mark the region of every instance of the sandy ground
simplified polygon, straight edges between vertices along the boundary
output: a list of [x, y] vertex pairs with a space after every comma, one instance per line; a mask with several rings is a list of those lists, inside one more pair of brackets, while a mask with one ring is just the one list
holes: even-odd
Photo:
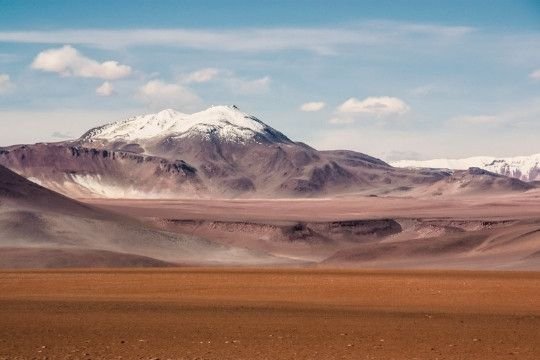
[[244, 221], [323, 221], [392, 218], [409, 218], [413, 217], [426, 218], [501, 219], [527, 219], [540, 217], [540, 190], [534, 190], [523, 193], [487, 196], [453, 197], [434, 197], [421, 199], [404, 197], [351, 197], [324, 199], [279, 199], [275, 200], [261, 199], [240, 200], [200, 199], [156, 200], [102, 199], [79, 199], [84, 202], [114, 211], [138, 217], [154, 217], [184, 219], [208, 219], [226, 221], [242, 219]]
[[193, 269], [19, 271], [0, 272], [0, 359], [337, 359], [540, 359], [540, 273], [496, 272], [307, 270]]

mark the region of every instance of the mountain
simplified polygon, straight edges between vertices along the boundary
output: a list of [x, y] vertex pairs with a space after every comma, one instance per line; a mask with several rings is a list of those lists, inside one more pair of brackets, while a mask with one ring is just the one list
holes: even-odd
[[452, 194], [472, 191], [469, 186], [451, 187], [448, 182], [468, 184], [466, 177], [482, 182], [477, 188], [501, 191], [525, 189], [533, 185], [517, 186], [514, 182], [506, 189], [503, 180], [491, 173], [479, 174], [428, 169], [419, 170], [395, 168], [380, 160], [364, 154], [347, 150], [319, 151], [303, 143], [293, 141], [257, 118], [244, 113], [237, 106], [216, 106], [190, 115], [167, 109], [154, 114], [137, 116], [89, 130], [77, 140], [0, 148], [0, 163], [29, 179], [48, 188], [72, 197], [147, 198], [213, 198], [254, 197], [262, 198], [335, 196], [341, 194], [386, 195], [441, 195], [449, 188]]
[[207, 141], [211, 140], [232, 143], [244, 144], [250, 142], [273, 143], [283, 143], [288, 144], [293, 143], [286, 136], [270, 127], [255, 117], [242, 113], [237, 106], [215, 106], [203, 111], [190, 115], [181, 113], [171, 109], [167, 109], [157, 113], [133, 117], [126, 120], [94, 128], [89, 131], [80, 138], [83, 143], [97, 143], [101, 142], [114, 143], [118, 146], [136, 143], [145, 148], [147, 145], [150, 152], [160, 149], [165, 152], [163, 141], [167, 140], [172, 141], [176, 139], [194, 138]]
[[501, 158], [483, 156], [460, 159], [444, 159], [422, 160], [404, 160], [393, 162], [391, 166], [400, 167], [425, 168], [464, 169], [472, 167], [477, 167], [495, 173], [519, 179], [525, 181], [535, 181], [540, 180], [540, 154], [534, 154], [536, 155]]
[[198, 237], [167, 232], [150, 227], [137, 220], [108, 212], [83, 204], [35, 184], [0, 165], [0, 267], [79, 267], [168, 266], [174, 264], [257, 264], [282, 263], [286, 260], [260, 253], [215, 243]]

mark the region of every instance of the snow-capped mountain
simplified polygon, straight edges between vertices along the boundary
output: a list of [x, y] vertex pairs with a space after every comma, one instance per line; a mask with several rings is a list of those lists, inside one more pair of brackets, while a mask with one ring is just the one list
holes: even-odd
[[540, 180], [540, 154], [526, 156], [521, 156], [502, 158], [483, 156], [460, 159], [444, 159], [422, 160], [402, 160], [391, 163], [392, 166], [398, 167], [421, 168], [438, 168], [463, 170], [473, 167], [477, 167], [495, 173], [520, 179], [524, 181], [533, 181]]
[[44, 186], [72, 197], [163, 198], [208, 197], [232, 197], [243, 196], [262, 197], [329, 196], [347, 193], [376, 195], [395, 194], [437, 195], [484, 191], [525, 191], [535, 186], [477, 169], [472, 171], [420, 170], [395, 168], [380, 160], [364, 154], [348, 150], [319, 151], [303, 143], [293, 141], [254, 116], [243, 113], [235, 106], [215, 106], [194, 114], [185, 114], [169, 109], [153, 114], [142, 115], [91, 129], [77, 140], [0, 148], [0, 164]]
[[227, 142], [244, 143], [252, 141], [284, 141], [291, 142], [284, 135], [267, 125], [255, 117], [241, 112], [238, 107], [234, 106], [213, 106], [203, 111], [192, 114], [184, 114], [171, 109], [167, 109], [156, 113], [137, 116], [125, 120], [112, 123], [92, 129], [81, 137], [82, 142], [93, 142], [97, 140], [113, 142], [139, 142], [154, 141], [165, 138], [183, 138], [200, 137], [206, 140], [217, 139]]

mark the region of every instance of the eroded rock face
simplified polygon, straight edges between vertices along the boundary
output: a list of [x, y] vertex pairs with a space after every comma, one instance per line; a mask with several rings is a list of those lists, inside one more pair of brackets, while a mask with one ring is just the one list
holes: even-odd
[[357, 220], [322, 222], [300, 222], [260, 223], [240, 221], [227, 221], [183, 220], [165, 219], [157, 222], [165, 229], [173, 229], [190, 232], [208, 229], [215, 233], [224, 232], [239, 235], [248, 233], [255, 238], [267, 239], [267, 241], [306, 244], [336, 244], [342, 242], [350, 244], [377, 241], [385, 237], [400, 233], [403, 229], [397, 220], [389, 219]]

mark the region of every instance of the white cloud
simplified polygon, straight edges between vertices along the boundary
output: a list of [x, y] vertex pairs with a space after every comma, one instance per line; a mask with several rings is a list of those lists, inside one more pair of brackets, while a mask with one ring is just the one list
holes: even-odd
[[535, 80], [540, 80], [540, 69], [538, 69], [529, 74], [530, 78], [531, 78]]
[[76, 49], [68, 45], [59, 48], [49, 49], [41, 52], [38, 54], [31, 65], [32, 69], [57, 73], [63, 76], [72, 76], [90, 78], [99, 78], [107, 80], [112, 80], [126, 77], [130, 75], [132, 70], [130, 66], [120, 64], [116, 61], [107, 61], [100, 63], [83, 55]]
[[237, 94], [260, 94], [268, 91], [271, 83], [271, 78], [268, 76], [252, 79], [248, 79], [240, 77], [230, 70], [211, 68], [204, 68], [199, 70], [186, 74], [180, 76], [180, 83], [186, 84], [201, 83], [212, 81], [215, 81], [218, 86], [222, 86]]
[[138, 89], [137, 97], [147, 105], [153, 108], [173, 107], [182, 108], [190, 108], [200, 102], [199, 97], [188, 89], [178, 84], [170, 83], [166, 83], [160, 80], [151, 80]]
[[412, 94], [416, 96], [424, 96], [432, 94], [438, 91], [439, 90], [436, 86], [432, 84], [427, 84], [429, 85], [424, 85], [413, 88], [410, 92]]
[[447, 38], [451, 38], [460, 37], [472, 33], [476, 29], [466, 26], [449, 26], [432, 24], [418, 23], [395, 22], [389, 21], [372, 21], [373, 26], [379, 26], [386, 29], [392, 28], [403, 33], [423, 35], [428, 35]]
[[234, 91], [241, 94], [257, 94], [267, 92], [270, 86], [271, 80], [270, 76], [266, 76], [257, 79], [249, 80], [233, 77], [227, 79], [227, 82], [230, 88]]
[[336, 125], [345, 124], [349, 124], [354, 123], [354, 118], [350, 117], [334, 117], [329, 120], [329, 123]]
[[183, 80], [186, 83], [202, 83], [207, 82], [212, 80], [219, 74], [219, 70], [214, 68], [205, 68], [193, 72], [186, 75]]
[[10, 91], [14, 87], [13, 83], [12, 83], [9, 75], [7, 74], [0, 74], [0, 94], [6, 93]]
[[108, 81], [105, 81], [104, 83], [97, 88], [96, 87], [96, 91], [95, 91], [97, 95], [106, 97], [109, 96], [113, 95], [115, 93], [113, 85]]
[[492, 125], [499, 124], [503, 122], [502, 118], [492, 115], [463, 115], [465, 116], [460, 116], [450, 119], [451, 123], [461, 124], [478, 125]]
[[464, 87], [460, 86], [459, 87], [451, 84], [439, 83], [433, 83], [429, 84], [426, 84], [414, 87], [409, 90], [408, 93], [416, 97], [433, 96], [466, 96], [467, 91]]
[[79, 44], [114, 49], [123, 47], [148, 45], [157, 46], [170, 46], [217, 51], [228, 51], [261, 52], [291, 50], [304, 50], [322, 54], [333, 54], [340, 46], [360, 46], [379, 45], [383, 43], [401, 44], [407, 38], [417, 38], [421, 34], [423, 39], [436, 41], [459, 38], [473, 32], [473, 28], [461, 26], [446, 26], [400, 22], [382, 21], [375, 22], [367, 21], [353, 27], [331, 28], [253, 28], [233, 30], [156, 29], [115, 30], [105, 29], [83, 30], [70, 29], [43, 31], [0, 31], [0, 41], [5, 42], [51, 44]]
[[395, 116], [399, 116], [408, 112], [410, 108], [403, 100], [393, 97], [384, 96], [382, 97], [368, 97], [362, 100], [352, 97], [337, 107], [334, 117], [328, 121], [332, 124], [350, 124], [359, 119], [366, 119], [373, 120], [373, 118], [383, 120]]
[[369, 97], [363, 100], [359, 100], [355, 98], [350, 98], [337, 108], [338, 113], [347, 114], [363, 114], [374, 115], [378, 117], [393, 115], [400, 115], [409, 111], [410, 107], [402, 100], [398, 98], [384, 96], [386, 97]]
[[306, 112], [316, 112], [321, 110], [326, 106], [325, 102], [308, 102], [306, 103], [305, 103], [300, 106], [300, 110]]

